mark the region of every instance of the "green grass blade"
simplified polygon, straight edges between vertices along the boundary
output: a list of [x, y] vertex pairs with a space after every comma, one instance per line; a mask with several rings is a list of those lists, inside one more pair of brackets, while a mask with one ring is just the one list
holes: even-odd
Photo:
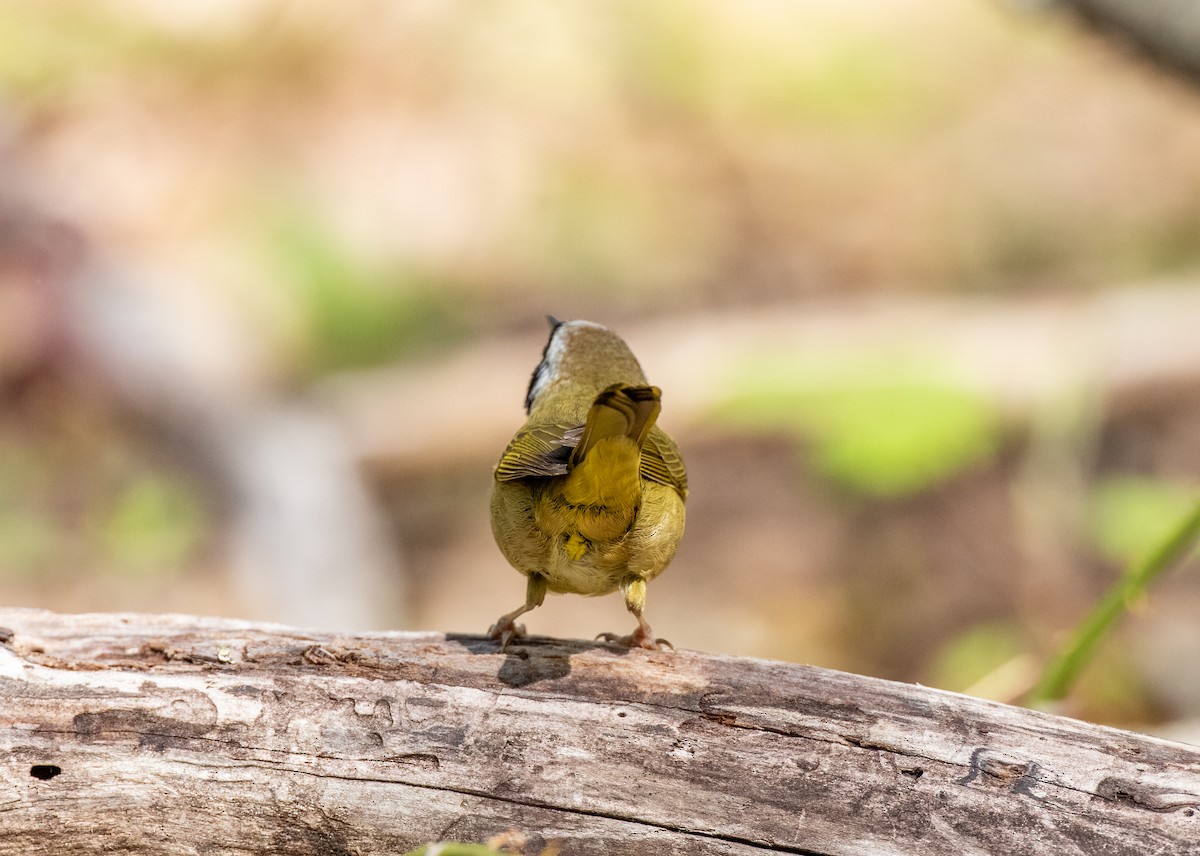
[[1031, 707], [1045, 707], [1063, 698], [1070, 690], [1079, 675], [1093, 657], [1098, 644], [1108, 630], [1136, 599], [1141, 596], [1156, 578], [1187, 555], [1200, 537], [1200, 502], [1193, 509], [1163, 542], [1141, 562], [1130, 567], [1110, 589], [1092, 611], [1078, 626], [1062, 650], [1050, 661], [1039, 682], [1030, 693], [1026, 703]]

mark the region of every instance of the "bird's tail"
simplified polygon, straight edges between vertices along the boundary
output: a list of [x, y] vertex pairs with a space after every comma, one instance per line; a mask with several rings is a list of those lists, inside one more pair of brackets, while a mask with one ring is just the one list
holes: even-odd
[[601, 514], [613, 516], [605, 525], [611, 524], [617, 534], [625, 530], [641, 501], [641, 450], [660, 411], [660, 390], [656, 387], [617, 384], [606, 389], [597, 396], [589, 411], [581, 440], [572, 454], [568, 475], [563, 487], [563, 495], [570, 504], [596, 509], [609, 509]]
[[578, 466], [601, 441], [617, 438], [627, 438], [640, 451], [661, 410], [661, 390], [655, 386], [617, 384], [607, 388], [598, 395], [589, 411], [583, 435], [572, 456], [572, 466]]

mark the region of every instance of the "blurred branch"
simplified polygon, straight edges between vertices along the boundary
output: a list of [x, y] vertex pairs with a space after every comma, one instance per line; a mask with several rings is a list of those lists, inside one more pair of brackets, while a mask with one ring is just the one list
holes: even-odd
[[1030, 706], [1042, 708], [1062, 698], [1068, 693], [1078, 676], [1094, 656], [1100, 641], [1116, 621], [1148, 588], [1161, 574], [1187, 556], [1200, 537], [1200, 502], [1163, 543], [1142, 562], [1130, 568], [1109, 590], [1105, 596], [1077, 628], [1069, 642], [1051, 661], [1041, 679], [1031, 692], [1028, 701]]
[[[356, 453], [335, 417], [300, 394], [284, 398], [267, 380], [241, 377], [235, 380], [214, 367], [214, 354], [234, 349], [240, 341], [232, 320], [217, 313], [205, 317], [171, 302], [167, 276], [94, 264], [83, 271], [73, 296], [73, 317], [81, 350], [93, 371], [105, 379], [113, 396], [143, 424], [153, 426], [178, 460], [189, 462], [226, 500], [230, 511], [223, 544], [240, 596], [277, 621], [354, 628], [395, 626], [404, 622], [404, 578], [401, 560], [388, 536], [386, 525], [357, 471]], [[150, 276], [153, 287], [144, 286], [140, 278]], [[259, 356], [249, 351], [247, 363]]]
[[1200, 5], [1193, 0], [1052, 0], [1053, 5], [1069, 9], [1095, 29], [1119, 37], [1159, 64], [1186, 75], [1195, 83], [1200, 83]]

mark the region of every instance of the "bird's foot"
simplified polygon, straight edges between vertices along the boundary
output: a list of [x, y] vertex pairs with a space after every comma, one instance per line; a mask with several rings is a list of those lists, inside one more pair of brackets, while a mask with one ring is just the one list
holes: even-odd
[[512, 618], [503, 617], [488, 629], [488, 637], [500, 643], [500, 652], [505, 651], [509, 643], [514, 640], [520, 640], [526, 638], [526, 631], [525, 626], [516, 624]]
[[642, 627], [638, 627], [632, 634], [622, 636], [609, 632], [599, 634], [596, 639], [632, 648], [640, 648], [648, 650], [663, 650], [665, 646], [674, 652], [674, 646], [666, 639], [653, 637], [648, 628], [644, 631]]

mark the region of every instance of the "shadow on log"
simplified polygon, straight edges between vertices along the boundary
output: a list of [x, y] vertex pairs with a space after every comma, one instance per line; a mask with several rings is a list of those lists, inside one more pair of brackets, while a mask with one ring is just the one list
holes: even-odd
[[481, 637], [412, 633], [345, 635], [183, 616], [57, 614], [0, 609], [0, 623], [14, 631], [0, 649], [0, 853], [396, 854], [436, 840], [482, 841], [504, 833], [525, 854], [922, 854], [1200, 854], [1200, 749], [931, 689], [791, 664], [689, 652], [632, 652], [590, 643], [533, 639], [502, 654]]

